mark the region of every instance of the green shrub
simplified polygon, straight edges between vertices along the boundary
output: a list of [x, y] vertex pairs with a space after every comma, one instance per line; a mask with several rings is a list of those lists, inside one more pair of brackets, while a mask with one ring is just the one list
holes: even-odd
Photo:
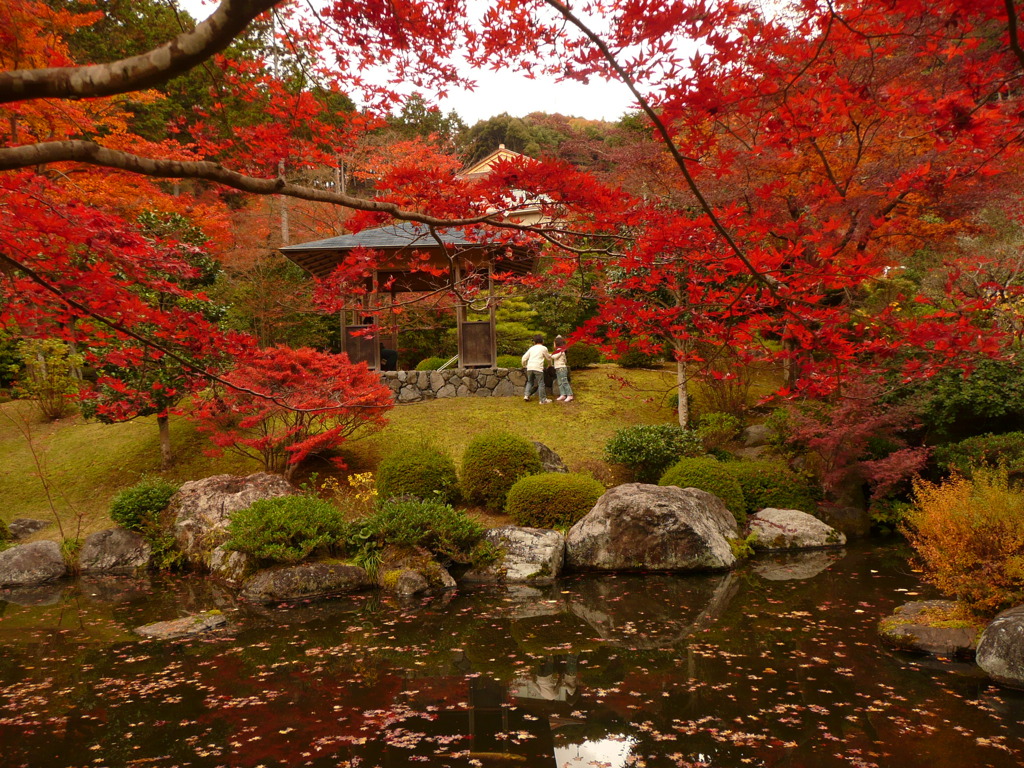
[[83, 357], [73, 352], [68, 345], [56, 339], [30, 339], [22, 342], [18, 348], [23, 365], [16, 390], [18, 396], [31, 399], [46, 419], [55, 420], [73, 413], [76, 409], [75, 398], [81, 386], [80, 376]]
[[380, 463], [376, 477], [377, 490], [380, 497], [386, 499], [408, 495], [449, 503], [458, 501], [459, 489], [454, 461], [445, 453], [430, 445], [421, 445], [397, 451], [386, 457]]
[[698, 456], [704, 452], [701, 441], [695, 432], [681, 428], [677, 425], [663, 424], [659, 425], [633, 425], [618, 430], [605, 446], [605, 459], [610, 462], [627, 466], [638, 482], [653, 483], [674, 463], [683, 457]]
[[738, 481], [745, 497], [747, 513], [754, 513], [766, 508], [793, 509], [811, 513], [817, 508], [817, 494], [808, 480], [800, 476], [781, 461], [764, 460], [724, 462], [720, 465]]
[[521, 355], [498, 355], [496, 362], [496, 367], [501, 368], [515, 369], [522, 368], [522, 359]]
[[347, 527], [342, 513], [330, 503], [310, 496], [297, 495], [258, 500], [249, 507], [234, 513], [228, 526], [229, 540], [224, 544], [226, 548], [243, 552], [263, 561], [294, 563], [303, 560], [315, 551], [331, 547], [345, 535]]
[[492, 431], [478, 436], [471, 441], [463, 455], [461, 476], [464, 496], [471, 503], [479, 504], [492, 511], [499, 512], [504, 509], [508, 491], [521, 477], [540, 473], [543, 467], [535, 447], [527, 439], [502, 431]]
[[485, 530], [476, 520], [446, 504], [431, 500], [391, 500], [380, 503], [376, 512], [350, 525], [344, 537], [344, 547], [347, 553], [363, 566], [379, 561], [379, 554], [385, 546], [410, 547], [423, 547], [442, 561], [464, 563], [472, 562]]
[[598, 347], [584, 343], [575, 343], [567, 350], [566, 357], [567, 363], [570, 369], [579, 369], [588, 367], [600, 363], [602, 358], [601, 352]]
[[949, 597], [961, 602], [978, 615], [989, 616], [1024, 601], [1024, 493], [1010, 485], [1005, 469], [978, 467], [971, 479], [956, 475], [942, 484], [914, 483], [914, 508], [909, 513], [905, 531], [923, 571], [923, 578]]
[[1024, 432], [1010, 432], [996, 435], [989, 434], [972, 437], [956, 443], [937, 446], [935, 450], [935, 458], [939, 468], [945, 471], [969, 475], [975, 466], [985, 465], [992, 466], [1004, 465], [1012, 477], [1024, 473]]
[[506, 504], [506, 510], [516, 523], [522, 526], [541, 528], [559, 528], [571, 526], [589, 512], [605, 490], [602, 484], [588, 475], [560, 473], [545, 473], [524, 477], [517, 481], [509, 491]]
[[430, 357], [421, 361], [417, 364], [416, 369], [418, 371], [429, 371], [438, 370], [443, 364], [447, 362], [447, 359], [436, 357]]
[[124, 529], [140, 532], [145, 532], [157, 523], [160, 514], [168, 505], [171, 498], [178, 489], [178, 485], [157, 477], [147, 477], [130, 487], [119, 491], [112, 500], [109, 515], [113, 522]]
[[620, 367], [630, 369], [654, 367], [658, 362], [658, 356], [645, 353], [637, 349], [629, 349], [624, 353], [615, 361]]
[[722, 463], [712, 458], [684, 458], [671, 467], [660, 479], [659, 484], [663, 486], [674, 485], [682, 488], [691, 487], [706, 491], [719, 497], [734, 516], [740, 526], [745, 525], [747, 505], [739, 482]]
[[696, 424], [696, 432], [707, 452], [712, 452], [724, 449], [736, 441], [742, 429], [742, 421], [732, 413], [712, 412], [701, 417]]

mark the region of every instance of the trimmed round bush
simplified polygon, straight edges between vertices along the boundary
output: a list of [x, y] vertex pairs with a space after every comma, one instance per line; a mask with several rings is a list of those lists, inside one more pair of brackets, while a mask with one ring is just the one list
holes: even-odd
[[407, 496], [449, 503], [457, 502], [459, 495], [459, 487], [454, 461], [447, 454], [432, 446], [414, 446], [391, 454], [381, 461], [376, 476], [376, 485], [379, 497], [386, 499]]
[[671, 424], [634, 425], [617, 430], [605, 447], [605, 459], [611, 463], [628, 466], [638, 482], [655, 483], [671, 465], [683, 457], [700, 455], [704, 454], [702, 442], [695, 432]]
[[518, 525], [545, 529], [567, 527], [572, 525], [588, 513], [606, 490], [602, 484], [588, 475], [561, 473], [544, 473], [521, 478], [509, 490], [506, 503], [506, 511]]
[[133, 531], [144, 531], [158, 520], [159, 515], [168, 505], [172, 496], [177, 492], [179, 486], [161, 478], [154, 477], [143, 479], [134, 485], [118, 492], [112, 500], [109, 515], [113, 522], [122, 528]]
[[419, 362], [416, 367], [416, 371], [430, 371], [437, 370], [448, 360], [438, 357], [429, 357]]
[[522, 477], [541, 473], [543, 468], [537, 451], [529, 440], [504, 431], [493, 431], [479, 435], [470, 442], [463, 456], [461, 477], [464, 498], [471, 503], [478, 504], [493, 512], [501, 512], [504, 508], [509, 489]]
[[224, 544], [226, 548], [247, 553], [260, 560], [287, 563], [299, 562], [317, 550], [331, 547], [345, 536], [347, 528], [342, 512], [328, 502], [309, 496], [296, 495], [258, 500], [249, 507], [234, 513], [228, 526], [229, 540]]
[[522, 360], [521, 356], [515, 355], [498, 355], [496, 362], [496, 367], [501, 368], [513, 369], [522, 368]]
[[817, 507], [815, 490], [807, 480], [792, 470], [783, 462], [767, 460], [725, 462], [720, 465], [739, 482], [745, 499], [747, 513], [755, 513], [766, 508], [795, 509], [812, 514]]
[[615, 361], [620, 367], [630, 369], [655, 367], [658, 363], [659, 359], [656, 355], [648, 354], [636, 348], [631, 348], [625, 352]]
[[739, 482], [722, 463], [713, 458], [684, 458], [671, 467], [660, 479], [659, 485], [666, 486], [673, 485], [681, 488], [692, 487], [711, 493], [719, 497], [734, 516], [740, 526], [745, 525], [747, 504]]
[[582, 343], [575, 343], [567, 350], [566, 357], [567, 363], [570, 369], [580, 369], [595, 365], [601, 362], [602, 356], [599, 348], [590, 344]]

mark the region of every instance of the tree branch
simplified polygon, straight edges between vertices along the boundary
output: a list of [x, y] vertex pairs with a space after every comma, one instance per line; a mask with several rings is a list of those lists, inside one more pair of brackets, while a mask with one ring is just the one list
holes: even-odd
[[16, 70], [0, 73], [0, 103], [43, 98], [72, 99], [106, 96], [150, 88], [188, 70], [226, 48], [254, 19], [277, 4], [281, 0], [221, 0], [221, 4], [211, 16], [191, 31], [184, 32], [173, 39], [143, 54], [112, 62], [79, 67]]

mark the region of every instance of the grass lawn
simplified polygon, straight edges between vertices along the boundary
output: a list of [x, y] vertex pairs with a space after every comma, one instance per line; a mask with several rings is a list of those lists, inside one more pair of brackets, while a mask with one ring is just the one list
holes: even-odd
[[[176, 464], [170, 471], [160, 473], [157, 425], [153, 417], [112, 425], [86, 421], [76, 416], [53, 422], [43, 422], [28, 402], [0, 403], [0, 496], [4, 501], [0, 516], [6, 522], [19, 517], [60, 518], [66, 536], [75, 536], [79, 519], [81, 537], [110, 526], [107, 510], [113, 494], [150, 472], [180, 482], [222, 473], [247, 474], [261, 469], [256, 463], [230, 453], [215, 459], [202, 453], [209, 443], [183, 417], [170, 420]], [[603, 445], [617, 429], [634, 423], [673, 423], [676, 414], [665, 403], [674, 383], [674, 370], [625, 370], [611, 364], [572, 373], [576, 401], [540, 406], [535, 398], [528, 403], [520, 398], [452, 398], [398, 406], [390, 413], [390, 424], [383, 431], [346, 444], [341, 452], [351, 471], [374, 471], [381, 457], [408, 444], [428, 441], [450, 453], [458, 465], [465, 447], [474, 436], [489, 429], [503, 429], [543, 443], [558, 453], [572, 471], [586, 471], [610, 485], [618, 476], [602, 460]], [[60, 531], [53, 526], [37, 534], [42, 538], [60, 538]], [[305, 471], [331, 472], [325, 462], [317, 462]], [[41, 476], [49, 487], [49, 500]]]

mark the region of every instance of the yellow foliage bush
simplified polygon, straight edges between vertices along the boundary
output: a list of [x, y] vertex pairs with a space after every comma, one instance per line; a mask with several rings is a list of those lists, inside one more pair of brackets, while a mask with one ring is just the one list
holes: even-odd
[[905, 532], [913, 548], [926, 580], [979, 615], [992, 615], [1010, 606], [1024, 603], [1024, 493], [1010, 485], [1005, 468], [977, 468], [970, 479], [956, 475], [941, 484], [917, 482], [914, 489], [914, 505], [906, 521]]

